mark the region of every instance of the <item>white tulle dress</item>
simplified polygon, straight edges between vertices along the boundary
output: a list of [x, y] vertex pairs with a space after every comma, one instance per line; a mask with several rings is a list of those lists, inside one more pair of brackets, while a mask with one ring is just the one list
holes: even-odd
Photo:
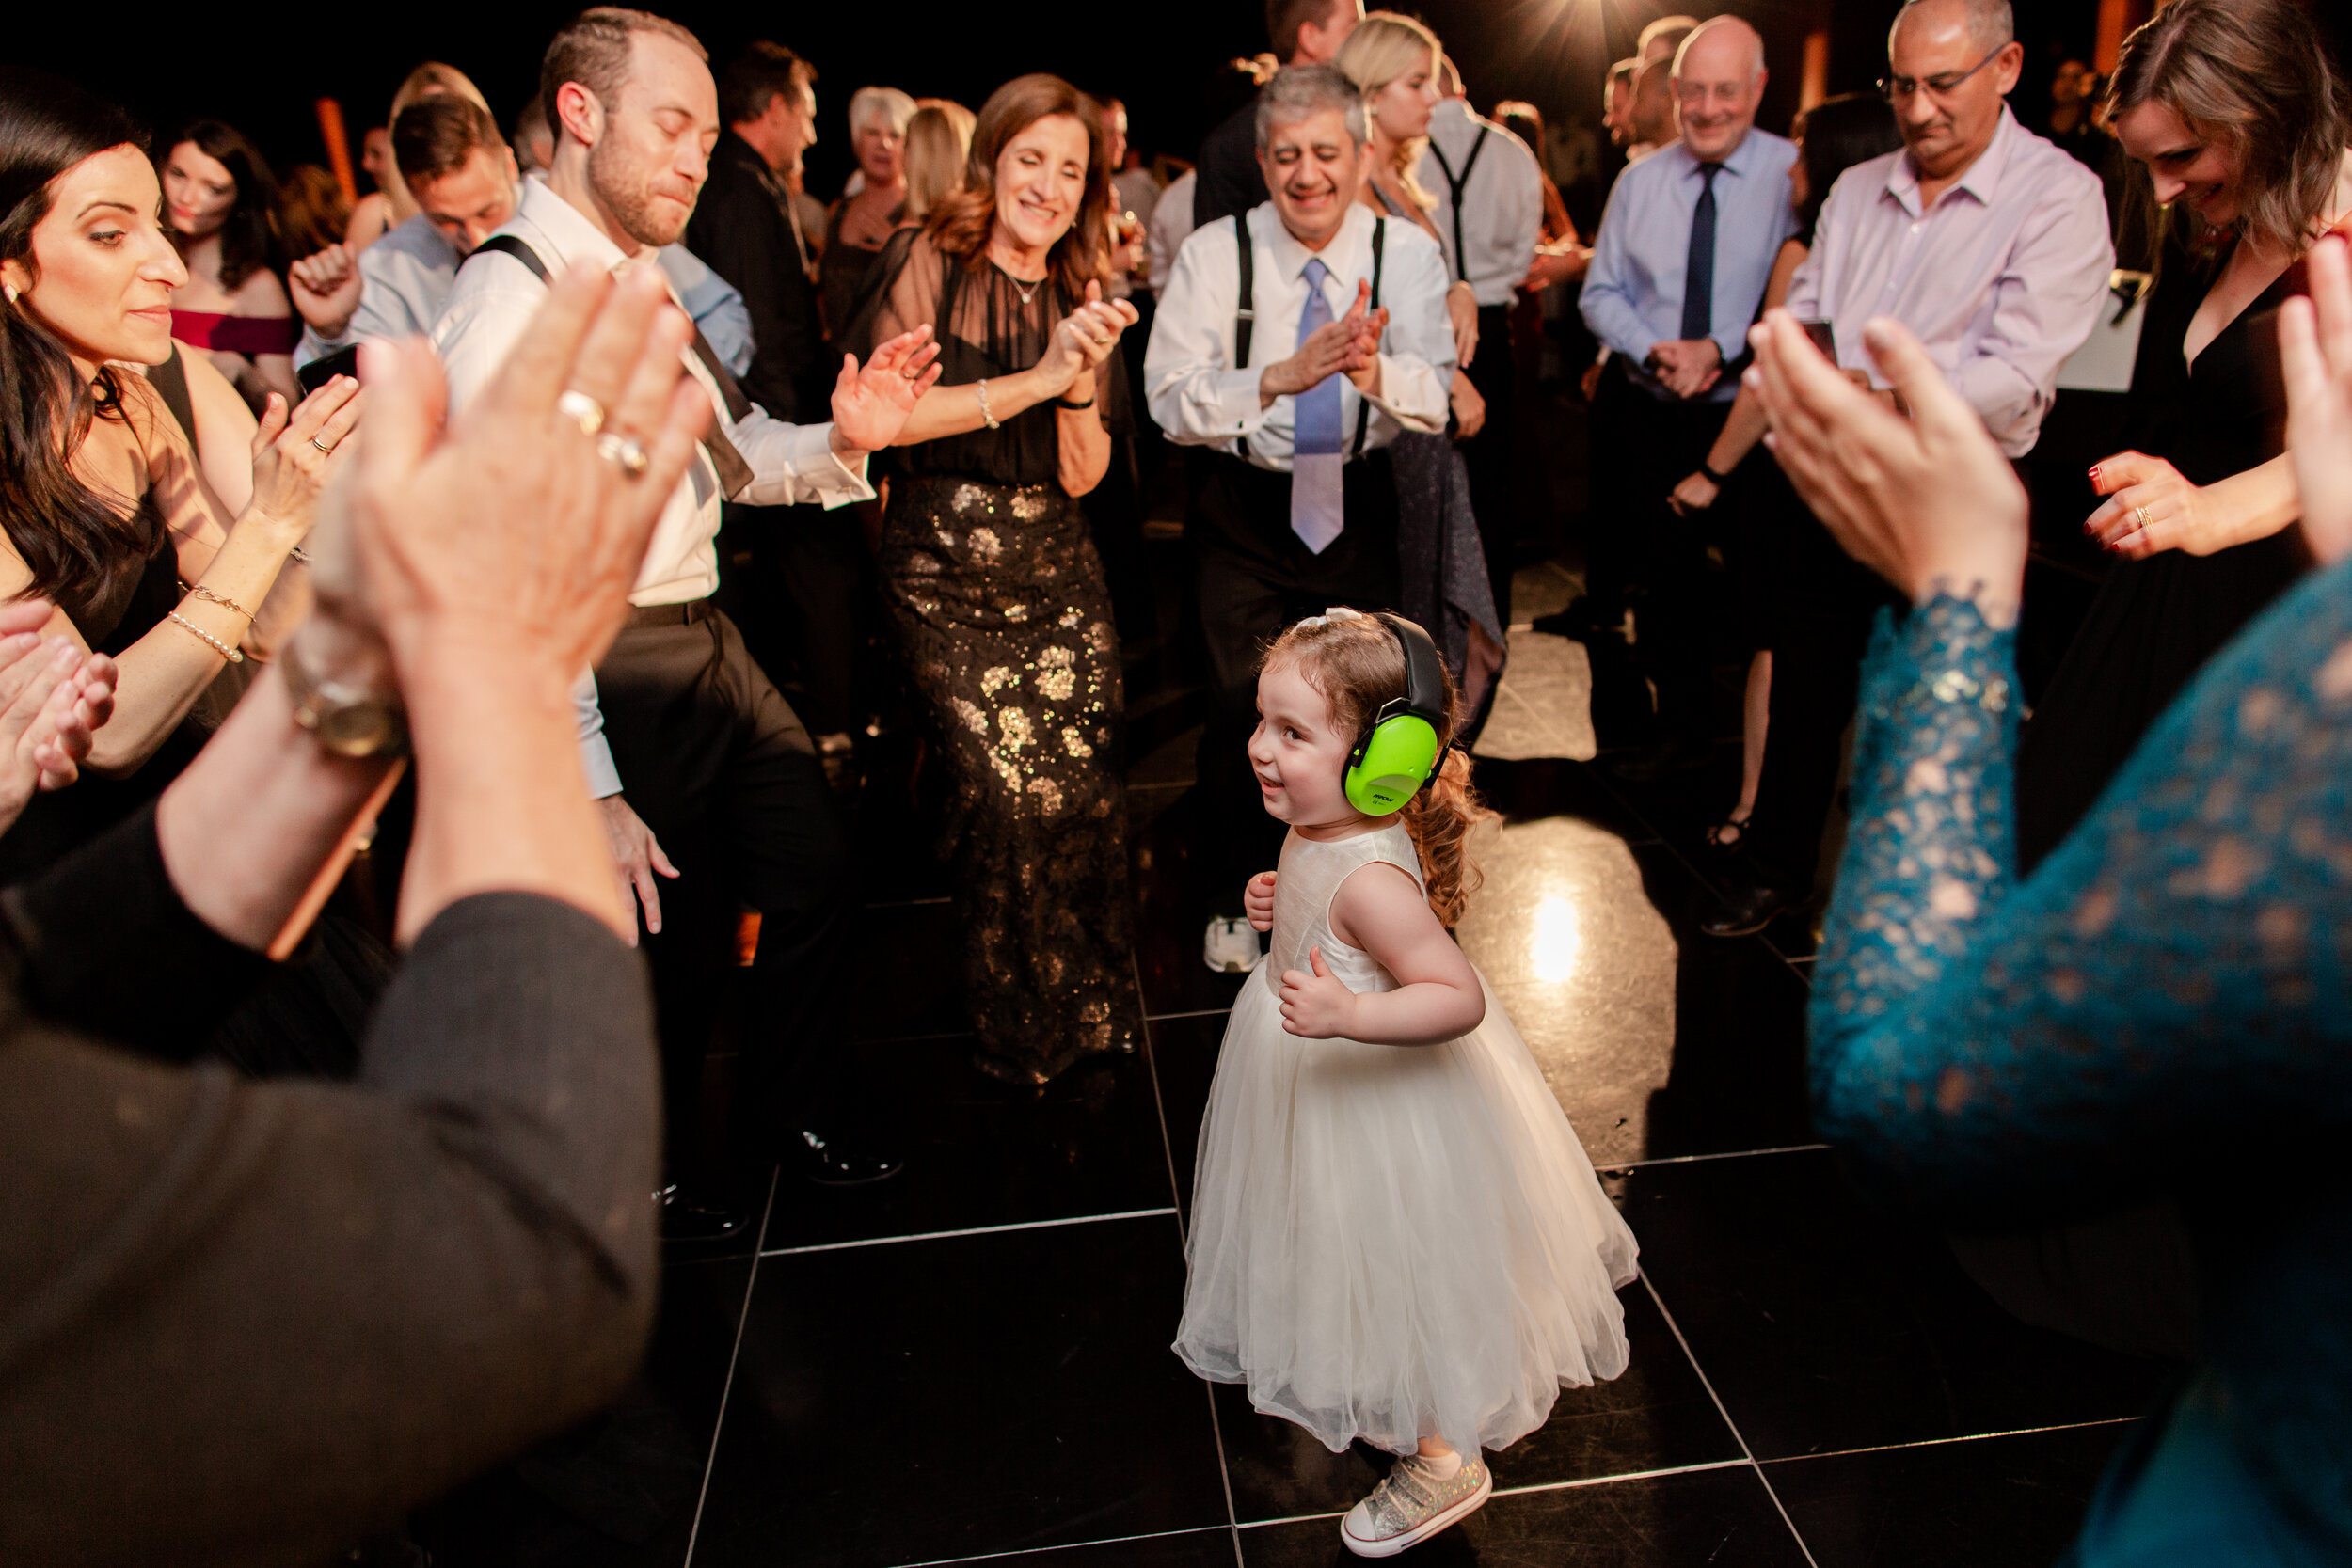
[[1381, 861], [1421, 877], [1411, 837], [1395, 823], [1340, 842], [1287, 838], [1279, 865], [1271, 951], [1232, 1008], [1202, 1128], [1187, 1249], [1189, 1275], [1176, 1353], [1203, 1378], [1247, 1385], [1254, 1407], [1299, 1423], [1336, 1452], [1357, 1438], [1399, 1454], [1436, 1435], [1464, 1453], [1504, 1447], [1544, 1423], [1560, 1389], [1618, 1375], [1629, 1358], [1615, 1287], [1634, 1278], [1637, 1245], [1491, 987], [1482, 1025], [1447, 1044], [1405, 1047], [1297, 1037], [1281, 1025], [1279, 978], [1320, 945], [1327, 970], [1359, 993], [1397, 986], [1372, 957], [1333, 939], [1328, 909], [1346, 877]]

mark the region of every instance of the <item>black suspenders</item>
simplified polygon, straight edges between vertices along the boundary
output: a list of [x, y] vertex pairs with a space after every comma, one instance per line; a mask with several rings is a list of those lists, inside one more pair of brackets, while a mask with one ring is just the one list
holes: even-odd
[[[1234, 214], [1237, 247], [1238, 288], [1234, 337], [1235, 369], [1249, 369], [1253, 342], [1255, 266], [1252, 239], [1246, 212]], [[1373, 265], [1370, 309], [1378, 309], [1381, 302], [1387, 218], [1375, 215], [1372, 245]], [[1359, 396], [1359, 416], [1352, 456], [1361, 458], [1366, 439], [1370, 403]], [[1248, 451], [1247, 439], [1241, 441], [1243, 451]]]
[[1467, 261], [1463, 222], [1463, 197], [1471, 174], [1489, 135], [1489, 128], [1482, 124], [1459, 176], [1454, 175], [1450, 163], [1433, 137], [1429, 142], [1429, 150], [1439, 165], [1449, 188], [1454, 251], [1454, 261], [1458, 280], [1467, 281]]

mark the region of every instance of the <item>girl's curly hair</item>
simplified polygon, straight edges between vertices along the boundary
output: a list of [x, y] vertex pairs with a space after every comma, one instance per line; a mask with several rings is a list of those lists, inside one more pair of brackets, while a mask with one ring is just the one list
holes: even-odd
[[[1373, 616], [1340, 609], [1290, 626], [1266, 650], [1259, 668], [1294, 663], [1303, 677], [1325, 697], [1338, 728], [1357, 731], [1385, 704], [1406, 694], [1406, 668], [1404, 651], [1393, 633]], [[1459, 696], [1449, 671], [1444, 673], [1444, 706], [1447, 717], [1438, 736], [1441, 760], [1438, 776], [1399, 814], [1417, 848], [1431, 910], [1449, 930], [1457, 925], [1483, 879], [1467, 847], [1471, 829], [1496, 815], [1484, 805], [1471, 784], [1470, 756], [1451, 745], [1460, 721]]]

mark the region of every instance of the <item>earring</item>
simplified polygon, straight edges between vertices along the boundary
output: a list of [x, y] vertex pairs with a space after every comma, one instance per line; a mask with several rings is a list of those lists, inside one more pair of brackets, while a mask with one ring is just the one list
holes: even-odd
[[13, 284], [0, 285], [0, 292], [4, 292], [7, 303], [11, 306], [15, 304], [19, 297], [19, 292]]

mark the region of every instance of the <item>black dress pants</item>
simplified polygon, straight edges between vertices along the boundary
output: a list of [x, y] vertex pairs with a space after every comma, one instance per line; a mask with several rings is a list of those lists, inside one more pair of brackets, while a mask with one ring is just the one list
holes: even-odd
[[1216, 453], [1195, 469], [1201, 479], [1193, 531], [1202, 630], [1211, 670], [1211, 704], [1197, 759], [1203, 871], [1215, 914], [1239, 915], [1247, 879], [1274, 865], [1285, 829], [1266, 813], [1246, 751], [1256, 723], [1256, 673], [1262, 652], [1287, 625], [1337, 605], [1364, 610], [1394, 609], [1399, 596], [1395, 483], [1388, 454], [1375, 451], [1344, 468], [1344, 531], [1322, 554], [1311, 553], [1290, 527], [1291, 477]]
[[1779, 590], [1768, 641], [1773, 655], [1767, 738], [1756, 807], [1747, 835], [1753, 869], [1773, 886], [1803, 895], [1814, 887], [1820, 842], [1835, 800], [1846, 730], [1855, 712], [1860, 667], [1878, 609], [1898, 602], [1896, 594], [1883, 580], [1847, 556], [1788, 485], [1757, 485], [1759, 502], [1769, 494], [1778, 503], [1761, 522], [1768, 548], [1779, 557], [1772, 578]]
[[1486, 420], [1481, 432], [1462, 446], [1473, 506], [1499, 621], [1506, 631], [1511, 624], [1511, 591], [1518, 531], [1528, 499], [1516, 492], [1517, 368], [1512, 351], [1509, 306], [1481, 306], [1478, 311], [1479, 346], [1467, 373], [1486, 405]]
[[862, 728], [874, 695], [861, 676], [861, 659], [875, 629], [878, 601], [870, 558], [854, 507], [757, 507], [730, 502], [725, 505], [725, 530], [721, 542], [726, 567], [719, 596], [760, 667], [800, 686], [802, 717], [815, 735], [852, 733]]
[[1704, 738], [1708, 695], [1708, 668], [1717, 627], [1708, 610], [1708, 567], [1704, 522], [1677, 515], [1666, 503], [1673, 487], [1703, 461], [1728, 415], [1728, 403], [1659, 399], [1630, 380], [1620, 359], [1613, 358], [1595, 399], [1592, 414], [1592, 515], [1588, 555], [1588, 589], [1604, 622], [1629, 602], [1635, 610], [1635, 662], [1656, 686], [1659, 725], [1667, 736], [1692, 740]]
[[651, 829], [681, 876], [660, 883], [665, 929], [641, 937], [652, 974], [662, 1056], [670, 1170], [691, 1180], [710, 1174], [703, 1130], [702, 1075], [740, 904], [762, 914], [736, 1103], [735, 1127], [753, 1137], [777, 1138], [840, 1114], [847, 1045], [843, 1038], [853, 890], [849, 835], [807, 732], [749, 653], [733, 623], [706, 601], [636, 611], [596, 673], [606, 733], [628, 803]]

